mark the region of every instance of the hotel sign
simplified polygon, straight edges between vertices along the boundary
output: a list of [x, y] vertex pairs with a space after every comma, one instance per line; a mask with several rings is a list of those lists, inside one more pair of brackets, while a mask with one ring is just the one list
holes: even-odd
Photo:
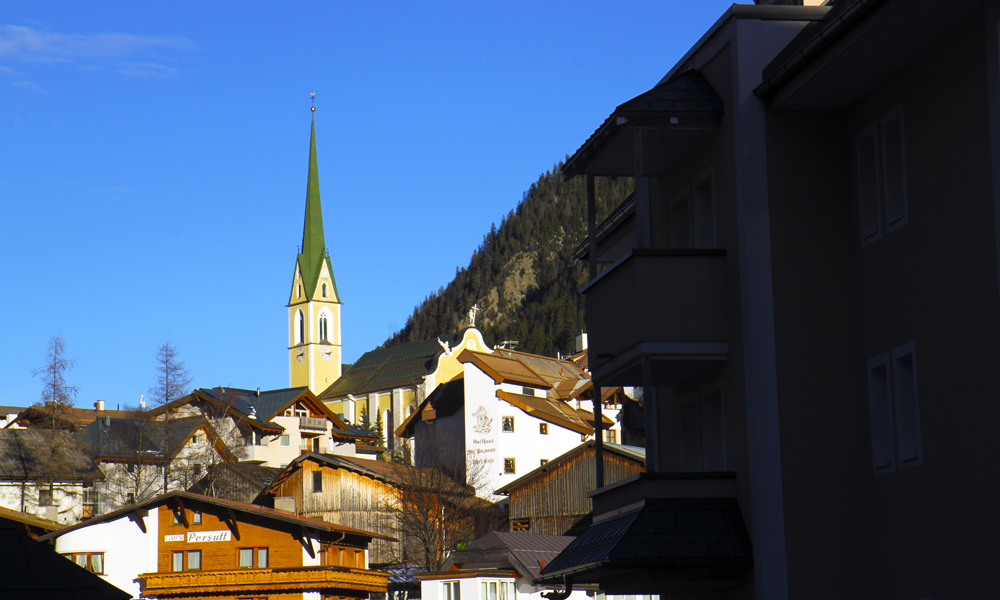
[[187, 543], [202, 542], [208, 542], [231, 541], [231, 532], [228, 530], [222, 530], [220, 531], [211, 531], [189, 532], [187, 534]]

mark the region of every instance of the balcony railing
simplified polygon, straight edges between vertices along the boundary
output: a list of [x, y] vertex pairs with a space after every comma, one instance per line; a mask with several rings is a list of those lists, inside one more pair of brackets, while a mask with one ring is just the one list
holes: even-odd
[[[728, 307], [726, 262], [725, 250], [649, 250], [633, 249], [586, 285], [582, 290], [586, 295], [590, 367], [595, 373], [614, 368], [620, 373], [629, 365], [611, 364], [640, 360], [643, 354], [657, 353], [660, 357], [673, 353], [680, 357], [706, 352], [717, 353], [726, 346], [728, 335], [727, 311]], [[605, 384], [643, 385], [633, 368], [625, 379], [615, 382], [604, 380]]]
[[313, 430], [326, 431], [327, 427], [327, 420], [325, 419], [308, 417], [299, 417], [299, 424], [300, 430]]
[[389, 573], [337, 566], [321, 567], [306, 567], [275, 569], [244, 569], [213, 571], [189, 571], [165, 573], [147, 573], [139, 575], [144, 597], [168, 597], [182, 594], [203, 593], [238, 594], [244, 592], [262, 592], [276, 590], [333, 589], [364, 593], [385, 592]]

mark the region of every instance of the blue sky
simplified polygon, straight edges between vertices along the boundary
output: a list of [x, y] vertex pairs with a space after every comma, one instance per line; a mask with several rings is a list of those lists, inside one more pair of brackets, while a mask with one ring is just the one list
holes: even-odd
[[104, 398], [111, 406], [135, 404], [154, 382], [156, 349], [171, 338], [198, 387], [225, 386], [276, 388], [288, 386], [286, 308], [297, 246], [301, 241], [307, 170], [310, 92], [315, 92], [318, 154], [326, 236], [342, 298], [344, 359], [351, 362], [401, 328], [417, 303], [453, 278], [494, 222], [499, 223], [537, 177], [575, 150], [617, 105], [653, 86], [731, 3], [714, 0], [642, 2], [481, 2], [265, 3], [255, 2], [91, 3], [6, 0], [0, 16], [0, 405], [23, 405], [38, 401], [42, 383], [31, 372], [44, 363], [50, 337], [61, 334], [76, 365], [66, 377], [79, 388], [79, 407]]

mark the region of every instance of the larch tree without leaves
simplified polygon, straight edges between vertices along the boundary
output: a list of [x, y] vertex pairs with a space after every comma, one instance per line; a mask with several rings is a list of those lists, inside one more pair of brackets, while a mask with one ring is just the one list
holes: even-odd
[[78, 388], [67, 383], [65, 378], [66, 372], [76, 365], [76, 361], [66, 357], [64, 339], [57, 335], [51, 338], [45, 365], [33, 371], [33, 375], [41, 379], [44, 385], [40, 399], [41, 407], [50, 411], [49, 423], [51, 443], [48, 462], [45, 469], [49, 476], [49, 496], [54, 499], [54, 483], [62, 473], [61, 449], [56, 442], [55, 432], [59, 413], [65, 413], [67, 409], [73, 406], [73, 402], [78, 392]]
[[[156, 385], [148, 390], [150, 399], [155, 405], [163, 405], [183, 396], [188, 393], [191, 382], [191, 378], [183, 362], [179, 360], [177, 351], [171, 340], [166, 340], [156, 353]], [[164, 411], [163, 455], [164, 453], [163, 486], [164, 492], [168, 491], [170, 465], [166, 458], [169, 454], [166, 431], [170, 417], [170, 409]]]

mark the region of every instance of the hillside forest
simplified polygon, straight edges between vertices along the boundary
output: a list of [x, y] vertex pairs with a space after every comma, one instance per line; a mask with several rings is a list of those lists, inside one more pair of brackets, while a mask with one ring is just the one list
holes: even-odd
[[[572, 257], [573, 250], [587, 237], [587, 214], [585, 180], [581, 177], [562, 181], [561, 163], [539, 177], [524, 194], [517, 206], [502, 218], [499, 227], [495, 223], [472, 254], [468, 267], [457, 267], [454, 280], [426, 297], [413, 311], [404, 326], [382, 345], [388, 347], [455, 333], [467, 325], [469, 309], [474, 305], [480, 307], [475, 323], [490, 347], [512, 341], [516, 350], [547, 356], [565, 355], [575, 351], [575, 336], [584, 331], [584, 298], [578, 291], [586, 281], [587, 264]], [[632, 192], [632, 179], [596, 178], [598, 223]]]

